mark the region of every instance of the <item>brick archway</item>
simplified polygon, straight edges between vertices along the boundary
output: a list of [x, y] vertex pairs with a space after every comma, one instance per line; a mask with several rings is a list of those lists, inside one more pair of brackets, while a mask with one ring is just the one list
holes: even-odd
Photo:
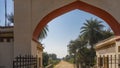
[[63, 14], [75, 9], [79, 9], [90, 13], [95, 15], [101, 18], [107, 22], [108, 24], [112, 29], [115, 34], [116, 35], [120, 35], [120, 30], [119, 32], [120, 28], [120, 24], [114, 19], [114, 17], [105, 11], [101, 9], [96, 7], [80, 1], [76, 1], [72, 3], [67, 5], [55, 10], [54, 11], [50, 13], [41, 20], [35, 29], [33, 33], [33, 40], [36, 40], [37, 42], [38, 38], [38, 37], [42, 29], [48, 22], [57, 17]]

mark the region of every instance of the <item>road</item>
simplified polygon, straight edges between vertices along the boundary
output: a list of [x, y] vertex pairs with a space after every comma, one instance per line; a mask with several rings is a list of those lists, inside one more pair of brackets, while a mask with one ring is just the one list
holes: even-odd
[[68, 62], [61, 60], [63, 61], [61, 61], [53, 68], [74, 68], [74, 64], [72, 64]]

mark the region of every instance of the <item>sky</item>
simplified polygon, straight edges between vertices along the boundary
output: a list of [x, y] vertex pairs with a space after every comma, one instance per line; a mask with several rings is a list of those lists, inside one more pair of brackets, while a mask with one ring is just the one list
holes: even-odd
[[[76, 10], [71, 11], [60, 16], [50, 21], [48, 24], [49, 31], [47, 37], [42, 41], [42, 45], [43, 44], [45, 49], [44, 50], [45, 52], [50, 53], [55, 53], [59, 59], [60, 58], [61, 58], [67, 55], [68, 54], [67, 49], [68, 51], [67, 46], [69, 44], [70, 40], [75, 40], [78, 36], [80, 33], [80, 29], [82, 25], [83, 27], [83, 23], [85, 23], [87, 18], [87, 20], [88, 20], [92, 18], [94, 19], [98, 18], [97, 19], [104, 22], [102, 23], [107, 26], [108, 29], [109, 27], [103, 20], [98, 17], [86, 12], [85, 12], [81, 10], [76, 9]], [[0, 26], [4, 26], [5, 22], [5, 15], [4, 11], [5, 13], [4, 4], [4, 0], [0, 0]], [[14, 12], [13, 9], [13, 1], [11, 0], [7, 0], [7, 14], [9, 14], [13, 12]]]
[[[0, 0], [0, 26], [4, 26], [5, 24], [5, 0]], [[13, 1], [11, 0], [6, 0], [7, 2], [7, 14], [9, 14], [13, 13], [14, 10], [12, 9], [14, 8], [13, 5]]]

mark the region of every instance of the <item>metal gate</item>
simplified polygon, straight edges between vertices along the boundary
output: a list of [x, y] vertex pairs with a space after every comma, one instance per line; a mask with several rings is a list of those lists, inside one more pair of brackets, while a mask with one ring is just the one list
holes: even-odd
[[13, 64], [13, 68], [37, 68], [37, 57], [34, 57], [30, 55], [23, 56], [19, 55], [21, 56], [18, 56], [14, 59]]

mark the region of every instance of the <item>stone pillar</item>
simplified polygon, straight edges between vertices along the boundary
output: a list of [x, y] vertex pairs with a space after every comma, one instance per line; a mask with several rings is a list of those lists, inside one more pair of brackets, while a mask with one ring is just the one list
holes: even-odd
[[[116, 58], [117, 60], [116, 60], [116, 63], [117, 63], [116, 65], [116, 68], [120, 68], [120, 66], [119, 65], [120, 64], [120, 61], [119, 60], [120, 60], [120, 40], [116, 40]], [[119, 64], [118, 64], [119, 63]]]
[[14, 57], [15, 57], [21, 54], [21, 55], [30, 54], [31, 54], [31, 46], [32, 32], [31, 28], [32, 24], [31, 26], [31, 19], [32, 21], [31, 16], [32, 18], [31, 10], [32, 6], [31, 8], [31, 2], [32, 4], [31, 0], [14, 0], [14, 4], [15, 8], [14, 6], [14, 12], [15, 16], [14, 17], [15, 21], [14, 26]]

